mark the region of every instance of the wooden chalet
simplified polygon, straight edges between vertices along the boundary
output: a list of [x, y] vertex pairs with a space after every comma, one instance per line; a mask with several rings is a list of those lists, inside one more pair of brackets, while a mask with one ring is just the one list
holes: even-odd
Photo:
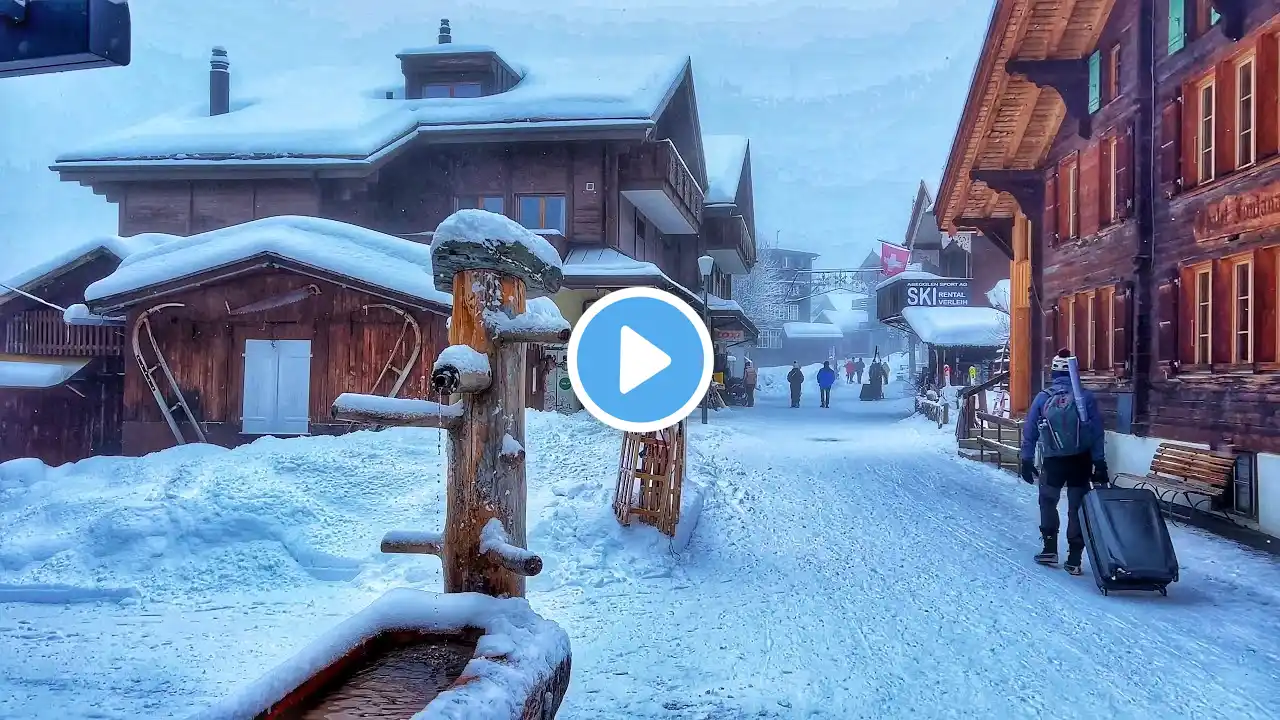
[[[234, 92], [228, 51], [216, 47], [211, 58], [208, 115], [182, 113], [61, 155], [52, 167], [65, 180], [84, 184], [119, 206], [119, 234], [158, 233], [189, 236], [281, 214], [336, 220], [418, 242], [429, 242], [433, 229], [456, 209], [476, 207], [506, 214], [549, 240], [565, 260], [564, 286], [554, 299], [570, 323], [606, 291], [636, 285], [662, 286], [702, 308], [697, 257], [710, 253], [718, 260], [709, 291], [723, 300], [732, 300], [732, 273], [747, 271], [755, 262], [755, 234], [749, 150], [745, 138], [703, 138], [689, 58], [600, 58], [585, 75], [577, 61], [548, 62], [523, 76], [492, 47], [454, 43], [449, 21], [442, 21], [436, 44], [399, 52], [400, 79], [379, 89], [362, 78], [319, 76], [314, 85], [296, 84], [279, 95], [240, 100]], [[530, 402], [565, 407], [544, 393], [564, 353], [530, 351]], [[754, 341], [755, 327], [732, 313], [716, 313], [715, 327]]]
[[1201, 0], [998, 0], [939, 192], [939, 222], [945, 229], [978, 228], [1000, 241], [1012, 259], [1013, 348], [1011, 358], [1014, 410], [1024, 410], [1041, 381], [1046, 356], [1059, 346], [1072, 347], [1105, 414], [1111, 469], [1144, 477], [1158, 443], [1171, 440], [1229, 454], [1237, 462], [1230, 486], [1211, 505], [1276, 536], [1280, 532], [1280, 417], [1272, 410], [1280, 392], [1276, 265], [1280, 254], [1280, 119], [1280, 3]]
[[429, 246], [334, 221], [281, 215], [169, 241], [142, 253], [84, 291], [88, 307], [95, 315], [124, 318], [127, 357], [123, 387], [122, 451], [136, 456], [187, 442], [206, 442], [231, 447], [265, 436], [338, 434], [352, 430], [352, 425], [331, 420], [329, 410], [338, 395], [348, 392], [397, 397], [428, 397], [431, 360], [448, 344], [442, 319], [450, 313], [450, 297], [433, 289]]
[[78, 321], [89, 324], [68, 324], [65, 310], [82, 301], [87, 285], [110, 274], [128, 254], [147, 244], [147, 238], [110, 238], [78, 246], [16, 277], [0, 279], [0, 335], [4, 343], [0, 350], [0, 462], [31, 456], [53, 466], [95, 455], [120, 453], [123, 400], [124, 332], [112, 323], [81, 316]]

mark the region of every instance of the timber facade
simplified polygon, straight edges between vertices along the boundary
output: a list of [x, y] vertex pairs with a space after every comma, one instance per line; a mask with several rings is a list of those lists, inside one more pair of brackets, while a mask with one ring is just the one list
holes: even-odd
[[1080, 361], [1085, 383], [1096, 392], [1105, 417], [1112, 470], [1143, 476], [1157, 443], [1170, 440], [1235, 454], [1235, 481], [1212, 505], [1273, 535], [1280, 534], [1280, 388], [1280, 35], [1280, 1], [1222, 2], [1215, 0], [1116, 0], [1112, 2], [999, 0], [944, 178], [939, 221], [944, 228], [998, 226], [1013, 237], [1014, 347], [1010, 364], [1023, 391], [1014, 393], [1014, 410], [1023, 409], [1042, 379], [1045, 360], [1057, 347], [1070, 347]]
[[[450, 27], [443, 22], [438, 45], [399, 53], [400, 87], [385, 92], [388, 111], [426, 113], [434, 99], [450, 98], [440, 109], [452, 122], [426, 117], [383, 145], [353, 152], [347, 130], [298, 150], [284, 128], [280, 146], [247, 146], [262, 141], [257, 127], [221, 139], [193, 118], [191, 137], [142, 135], [125, 145], [64, 154], [52, 167], [62, 179], [83, 184], [119, 207], [119, 234], [127, 238], [150, 233], [192, 238], [231, 228], [255, 228], [270, 217], [297, 216], [338, 221], [416, 243], [429, 243], [438, 224], [458, 209], [479, 208], [507, 215], [548, 240], [566, 262], [563, 288], [553, 299], [571, 323], [592, 303], [613, 289], [640, 284], [659, 285], [700, 306], [698, 257], [708, 253], [717, 259], [708, 290], [720, 300], [732, 300], [732, 274], [747, 272], [756, 261], [753, 195], [746, 138], [726, 195], [712, 200], [690, 63], [672, 69], [666, 90], [648, 117], [558, 116], [584, 104], [571, 92], [564, 111], [548, 110], [545, 86], [537, 107], [486, 120], [457, 112], [468, 99], [519, 92], [522, 78], [494, 50], [453, 44]], [[264, 433], [247, 430], [252, 381], [246, 374], [266, 342], [278, 374], [285, 363], [300, 371], [303, 341], [310, 359], [305, 388], [294, 387], [290, 408], [272, 408], [271, 434], [337, 433], [351, 426], [328, 421], [328, 408], [339, 392], [390, 393], [387, 364], [406, 373], [399, 396], [425, 397], [426, 362], [443, 348], [447, 310], [414, 298], [392, 297], [333, 268], [313, 268], [271, 255], [229, 274], [216, 267], [125, 297], [91, 301], [92, 312], [124, 314], [131, 328], [144, 316], [191, 412], [177, 412], [173, 428], [160, 405], [175, 407], [176, 394], [163, 386], [157, 401], [138, 362], [123, 362], [122, 451], [135, 455], [193, 439], [234, 446]], [[575, 409], [555, 382], [565, 374], [563, 348], [529, 345], [526, 395], [535, 408]], [[232, 102], [230, 62], [226, 51], [215, 47], [211, 62], [209, 116], [245, 111]], [[738, 342], [754, 343], [757, 329], [740, 311], [712, 310], [719, 355]], [[422, 335], [416, 359], [407, 355], [404, 316], [413, 317]], [[635, 276], [600, 263], [601, 259], [640, 271]], [[305, 117], [308, 136], [324, 135]], [[294, 406], [305, 391], [307, 412]], [[478, 106], [481, 116], [502, 103]], [[159, 303], [168, 305], [159, 314], [146, 314]]]

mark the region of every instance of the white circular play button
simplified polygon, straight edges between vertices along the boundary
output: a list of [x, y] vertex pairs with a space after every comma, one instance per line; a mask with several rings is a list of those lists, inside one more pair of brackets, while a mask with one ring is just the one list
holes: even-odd
[[713, 361], [712, 342], [707, 328], [692, 307], [670, 293], [650, 288], [632, 288], [611, 293], [591, 306], [573, 328], [568, 349], [568, 369], [572, 387], [585, 408], [596, 418], [615, 429], [632, 432], [649, 432], [670, 427], [697, 408], [709, 387]]

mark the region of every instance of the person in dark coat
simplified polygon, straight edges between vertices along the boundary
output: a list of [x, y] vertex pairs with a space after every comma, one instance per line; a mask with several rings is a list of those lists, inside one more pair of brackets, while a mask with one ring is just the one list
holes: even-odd
[[830, 408], [830, 400], [831, 390], [837, 378], [836, 372], [831, 368], [829, 361], [824, 361], [823, 366], [817, 373], [817, 380], [820, 390], [821, 403], [820, 407], [826, 408]]
[[[1092, 485], [1103, 486], [1111, 482], [1105, 456], [1104, 429], [1094, 393], [1084, 389], [1080, 398], [1075, 398], [1069, 371], [1070, 352], [1063, 348], [1051, 362], [1051, 385], [1034, 398], [1025, 421], [1021, 446], [1021, 477], [1029, 484], [1035, 484], [1034, 461], [1037, 445], [1041, 445], [1043, 461], [1039, 479], [1040, 530], [1044, 549], [1033, 559], [1044, 565], [1056, 566], [1058, 561], [1059, 502], [1065, 486], [1068, 499], [1068, 523], [1067, 528], [1068, 556], [1063, 568], [1073, 575], [1080, 575], [1084, 540], [1079, 518], [1081, 504]], [[1088, 421], [1080, 422], [1075, 402], [1083, 402]], [[1054, 449], [1054, 443], [1070, 444], [1064, 448]]]
[[801, 390], [804, 376], [798, 362], [793, 362], [793, 365], [787, 376], [787, 380], [790, 386], [791, 402], [791, 407], [796, 408], [800, 407]]
[[863, 360], [859, 357], [855, 362], [854, 367], [858, 384], [862, 384], [865, 367]]

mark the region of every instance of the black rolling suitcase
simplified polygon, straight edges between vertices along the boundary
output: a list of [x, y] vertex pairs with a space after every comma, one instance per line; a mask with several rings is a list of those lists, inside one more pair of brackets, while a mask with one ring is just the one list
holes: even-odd
[[1157, 591], [1167, 595], [1167, 585], [1179, 579], [1179, 566], [1170, 535], [1157, 497], [1148, 489], [1121, 488], [1112, 486], [1094, 489], [1085, 496], [1080, 512], [1087, 550], [1097, 585], [1104, 595], [1113, 590], [1136, 590]]

